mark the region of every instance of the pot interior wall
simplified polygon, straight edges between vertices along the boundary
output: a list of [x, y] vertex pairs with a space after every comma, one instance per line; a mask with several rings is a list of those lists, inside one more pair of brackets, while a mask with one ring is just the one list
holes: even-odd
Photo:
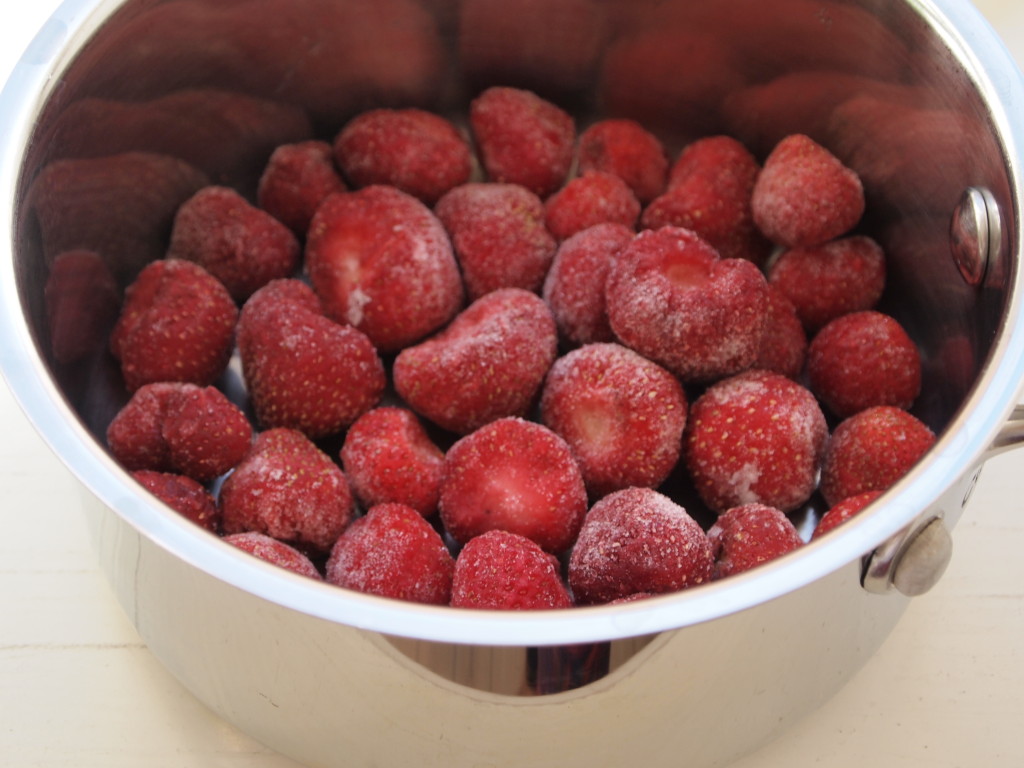
[[[1004, 212], [1013, 210], [1004, 154], [979, 89], [949, 45], [910, 4], [832, 0], [560, 0], [129, 0], [111, 15], [53, 82], [22, 168], [17, 261], [19, 288], [40, 351], [69, 401], [98, 439], [127, 396], [104, 343], [123, 288], [144, 264], [163, 255], [174, 210], [205, 183], [227, 184], [252, 197], [260, 171], [274, 145], [311, 137], [330, 140], [351, 116], [373, 106], [421, 106], [461, 120], [471, 97], [490, 84], [526, 87], [572, 110], [581, 128], [597, 117], [632, 117], [658, 133], [673, 153], [697, 136], [724, 132], [741, 139], [761, 158], [787, 133], [808, 133], [861, 173], [870, 210], [859, 229], [881, 241], [889, 258], [889, 284], [883, 309], [901, 320], [921, 347], [925, 364], [924, 393], [915, 412], [937, 431], [953, 417], [984, 365], [1007, 303], [1013, 218], [1005, 215], [1001, 253], [978, 288], [965, 284], [950, 255], [949, 228], [953, 209], [968, 186], [989, 189]], [[68, 251], [93, 250], [101, 259], [85, 266], [62, 263]], [[236, 367], [224, 385], [238, 393]]]

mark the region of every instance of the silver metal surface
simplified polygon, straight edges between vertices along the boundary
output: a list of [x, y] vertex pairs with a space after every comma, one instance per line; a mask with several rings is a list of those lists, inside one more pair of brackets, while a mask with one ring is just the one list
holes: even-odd
[[923, 594], [932, 588], [943, 575], [952, 557], [952, 538], [943, 521], [937, 517], [926, 525], [906, 547], [897, 563], [892, 578], [893, 586], [900, 592], [909, 597], [915, 597]]
[[965, 280], [971, 286], [981, 285], [990, 259], [998, 253], [998, 244], [1001, 237], [1001, 227], [998, 206], [990, 192], [984, 189], [970, 188], [965, 191], [960, 202], [954, 210], [950, 228], [951, 251], [955, 262]]
[[[880, 3], [819, 0], [562, 0], [545, 3], [496, 0], [67, 0], [20, 62], [0, 97], [5, 139], [0, 146], [0, 367], [31, 421], [83, 484], [97, 545], [120, 601], [153, 652], [210, 708], [280, 751], [315, 765], [589, 765], [641, 759], [652, 765], [720, 765], [760, 743], [835, 691], [880, 644], [906, 604], [902, 595], [877, 596], [859, 586], [864, 559], [935, 516], [953, 528], [979, 464], [992, 452], [1020, 442], [1020, 411], [1008, 422], [1024, 380], [1020, 171], [1024, 127], [1007, 106], [1024, 103], [1021, 75], [972, 6], [953, 0]], [[839, 531], [752, 572], [686, 592], [615, 606], [513, 615], [402, 604], [296, 578], [208, 536], [143, 493], [105, 451], [102, 431], [126, 396], [101, 340], [110, 317], [93, 302], [56, 307], [62, 253], [85, 248], [101, 255], [84, 295], [105, 295], [162, 252], [170, 213], [198, 185], [212, 181], [251, 186], [256, 158], [283, 135], [332, 135], [349, 116], [369, 106], [418, 105], [457, 117], [480, 87], [496, 82], [533, 88], [573, 110], [581, 127], [599, 115], [631, 116], [659, 131], [673, 151], [697, 134], [728, 131], [763, 155], [781, 136], [799, 129], [826, 144], [861, 174], [872, 207], [863, 225], [886, 249], [890, 273], [884, 309], [899, 318], [923, 350], [925, 392], [914, 411], [940, 434], [935, 447], [900, 483]], [[989, 230], [988, 265], [976, 286], [967, 284], [949, 253], [949, 224], [964, 189], [987, 189], [1001, 215], [998, 239]], [[598, 673], [581, 681], [571, 646], [582, 646]], [[569, 679], [562, 693], [539, 681]]]
[[880, 595], [889, 594], [894, 590], [908, 597], [920, 596], [929, 590], [939, 581], [951, 559], [952, 553], [952, 538], [944, 520], [929, 514], [907, 526], [903, 531], [891, 537], [876, 548], [867, 559], [862, 584], [867, 592]]

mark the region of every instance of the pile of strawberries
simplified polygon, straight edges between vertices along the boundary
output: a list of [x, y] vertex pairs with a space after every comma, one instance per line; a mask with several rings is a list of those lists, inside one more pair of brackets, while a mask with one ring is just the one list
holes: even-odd
[[[253, 202], [224, 186], [205, 187], [180, 206], [164, 259], [149, 264], [128, 288], [110, 342], [131, 396], [106, 431], [110, 451], [139, 482], [183, 515], [257, 557], [342, 587], [410, 601], [475, 608], [536, 609], [615, 602], [688, 588], [746, 570], [804, 544], [789, 516], [817, 494], [829, 507], [814, 536], [848, 519], [903, 475], [934, 442], [934, 433], [908, 412], [921, 388], [921, 355], [898, 321], [876, 309], [885, 285], [885, 254], [873, 239], [856, 231], [866, 206], [859, 178], [826, 149], [802, 134], [784, 138], [762, 162], [730, 136], [695, 140], [672, 162], [660, 140], [635, 121], [605, 118], [578, 132], [572, 116], [530, 91], [493, 86], [471, 101], [466, 132], [444, 117], [418, 109], [375, 109], [352, 118], [331, 143], [316, 140], [281, 146], [270, 156]], [[682, 482], [716, 519], [707, 530], [664, 488]], [[239, 361], [247, 397], [232, 403], [218, 387], [233, 356]]]

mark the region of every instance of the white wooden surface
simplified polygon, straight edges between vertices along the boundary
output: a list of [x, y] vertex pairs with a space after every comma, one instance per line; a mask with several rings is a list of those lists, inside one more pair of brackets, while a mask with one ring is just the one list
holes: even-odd
[[[78, 508], [75, 482], [27, 423], [4, 385], [0, 385], [0, 738], [0, 766], [51, 768], [135, 768], [139, 766], [297, 768], [295, 763], [276, 755], [207, 711], [173, 680], [149, 653], [120, 610], [97, 567]], [[780, 738], [737, 764], [733, 768], [789, 767], [996, 768], [1024, 766], [1024, 739], [1019, 738], [1024, 706], [1024, 495], [1021, 491], [1024, 451], [1017, 450], [990, 461], [955, 536], [955, 554], [947, 575], [932, 592], [913, 601], [903, 621], [871, 662], [833, 700]], [[0, 27], [0, 82], [56, 3], [52, 0], [17, 3], [5, 0]], [[1024, 62], [1024, 4], [1016, 0], [980, 0], [977, 4], [995, 25], [1019, 60]]]

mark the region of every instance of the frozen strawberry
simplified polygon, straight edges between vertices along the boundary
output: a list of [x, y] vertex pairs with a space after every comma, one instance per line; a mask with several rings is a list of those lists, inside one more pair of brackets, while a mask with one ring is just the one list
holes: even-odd
[[389, 503], [371, 507], [365, 516], [357, 519], [344, 531], [332, 548], [326, 567], [326, 580], [335, 585], [365, 593], [420, 603], [446, 605], [450, 600], [454, 562], [440, 535], [415, 509], [399, 503]]
[[525, 416], [532, 406], [557, 352], [557, 330], [550, 312], [540, 297], [521, 289], [509, 288], [488, 293], [469, 306], [441, 333], [418, 345], [404, 349], [395, 360], [392, 372], [395, 390], [414, 411], [447, 430], [465, 434], [495, 419], [508, 416]]
[[219, 495], [223, 532], [229, 534], [251, 531], [263, 533], [311, 554], [326, 554], [351, 520], [354, 506], [347, 480], [341, 469], [302, 433], [292, 429], [278, 428], [259, 433], [246, 457], [225, 480]]
[[815, 490], [828, 435], [825, 417], [813, 395], [799, 384], [779, 374], [761, 370], [751, 370], [723, 380], [709, 387], [691, 406], [684, 444], [685, 461], [700, 496], [711, 509], [721, 513], [731, 507], [757, 502], [788, 512], [802, 505]]
[[106, 430], [107, 445], [120, 464], [128, 470], [150, 470], [169, 473], [174, 470], [170, 449], [163, 435], [163, 427], [171, 403], [179, 397], [182, 391], [196, 386], [175, 382], [156, 382], [140, 387], [112, 419]]
[[333, 148], [338, 165], [349, 180], [358, 188], [378, 184], [394, 186], [432, 206], [447, 190], [468, 181], [472, 170], [471, 153], [468, 143], [452, 123], [439, 115], [420, 109], [377, 109], [362, 113], [348, 122], [334, 140]]
[[238, 345], [245, 382], [258, 422], [265, 427], [288, 427], [296, 429], [315, 439], [339, 432], [379, 402], [386, 384], [386, 376], [382, 362], [369, 338], [354, 327], [337, 324], [317, 311], [318, 302], [311, 289], [296, 279], [273, 282], [256, 292], [243, 307], [238, 328]]
[[642, 592], [656, 594], [671, 592], [710, 582], [714, 563], [709, 542], [703, 530], [684, 508], [659, 492], [646, 488], [627, 488], [611, 494], [596, 502], [587, 515], [569, 560], [568, 579], [577, 604], [606, 603]]
[[219, 525], [220, 515], [215, 499], [205, 487], [191, 478], [178, 474], [143, 469], [132, 472], [131, 476], [156, 497], [186, 518], [208, 531], [216, 533]]
[[768, 300], [768, 317], [758, 356], [753, 367], [773, 371], [792, 379], [797, 380], [803, 372], [808, 343], [806, 333], [793, 305], [783, 293], [769, 283]]
[[761, 232], [773, 242], [786, 247], [810, 246], [819, 245], [844, 235], [859, 222], [865, 207], [863, 188], [858, 175], [822, 146], [803, 134], [793, 134], [780, 141], [766, 159], [753, 191], [751, 204], [754, 220]]
[[258, 288], [272, 280], [291, 276], [299, 265], [301, 254], [299, 244], [294, 234], [283, 224], [268, 213], [252, 205], [233, 189], [212, 185], [201, 190], [180, 206], [174, 221], [167, 256], [196, 262], [222, 282], [237, 302], [242, 302]]
[[677, 379], [665, 369], [618, 344], [600, 343], [581, 347], [556, 360], [546, 379], [540, 404], [542, 422], [563, 438], [572, 449], [591, 497], [597, 498], [629, 486], [657, 487], [666, 479], [679, 458], [687, 411], [686, 396]]
[[455, 563], [451, 602], [452, 607], [492, 610], [541, 610], [572, 607], [572, 602], [561, 576], [557, 559], [528, 538], [504, 530], [491, 530], [473, 538], [461, 550]]
[[641, 226], [648, 229], [672, 226], [690, 229], [714, 247], [722, 258], [744, 258], [760, 266], [767, 258], [772, 246], [754, 224], [751, 208], [751, 195], [761, 167], [753, 156], [739, 141], [727, 136], [712, 136], [697, 140], [686, 147], [670, 170], [667, 191], [647, 205], [641, 217]]
[[542, 295], [552, 312], [561, 339], [571, 346], [597, 342], [611, 342], [614, 337], [608, 321], [605, 306], [605, 283], [612, 263], [619, 253], [635, 236], [632, 230], [620, 224], [597, 224], [570, 237], [559, 246], [543, 286]]
[[819, 331], [808, 346], [807, 361], [808, 386], [833, 414], [844, 418], [871, 406], [888, 405], [909, 409], [921, 391], [921, 358], [917, 347], [898, 321], [886, 314], [871, 310], [844, 315], [832, 321]]
[[869, 491], [884, 491], [905, 475], [934, 444], [936, 436], [929, 427], [905, 410], [889, 406], [876, 406], [859, 412], [841, 422], [834, 430], [825, 455], [821, 472], [821, 493], [830, 507], [850, 497]]
[[613, 174], [625, 181], [641, 204], [646, 205], [665, 190], [668, 168], [668, 156], [660, 140], [635, 121], [627, 119], [605, 119], [592, 124], [579, 135], [577, 152], [579, 172], [600, 171]]
[[311, 222], [306, 243], [306, 267], [313, 287], [320, 299], [327, 315], [338, 322], [350, 324], [367, 335], [380, 351], [395, 351], [415, 342], [447, 323], [462, 307], [463, 290], [459, 272], [446, 231], [430, 210], [420, 200], [389, 186], [370, 186], [355, 192], [333, 194], [324, 200]]
[[325, 141], [312, 140], [278, 146], [271, 155], [259, 180], [257, 191], [258, 206], [276, 218], [300, 237], [304, 237], [314, 214], [319, 205], [329, 194], [346, 190], [346, 186], [334, 164], [332, 146]]
[[668, 227], [641, 232], [624, 248], [610, 269], [606, 286], [606, 306], [611, 329], [625, 345], [669, 369], [685, 381], [709, 381], [749, 368], [757, 358], [767, 318], [767, 283], [757, 266], [743, 259], [720, 259], [716, 251], [694, 233], [682, 228]]
[[457, 441], [446, 455], [440, 498], [440, 515], [446, 529], [453, 539], [462, 544], [489, 530], [505, 530], [528, 537], [546, 551], [556, 553], [566, 550], [575, 539], [587, 509], [587, 496], [582, 476], [570, 448], [563, 439], [542, 425], [510, 416], [488, 424]]
[[426, 518], [436, 513], [444, 458], [442, 450], [435, 445], [414, 413], [404, 408], [385, 406], [370, 410], [354, 422], [347, 432], [340, 453], [342, 465], [356, 498], [366, 507], [387, 503], [400, 503], [415, 509]]
[[811, 538], [813, 540], [832, 530], [853, 517], [869, 504], [882, 495], [882, 491], [874, 490], [855, 495], [847, 498], [834, 505], [824, 513], [813, 531]]
[[177, 381], [206, 385], [212, 384], [226, 368], [232, 349], [238, 310], [230, 295], [220, 282], [199, 265], [183, 260], [167, 259], [150, 263], [126, 290], [121, 312], [111, 335], [111, 351], [119, 361], [127, 388], [132, 392], [148, 382]]
[[536, 195], [520, 185], [491, 183], [469, 183], [453, 189], [438, 201], [434, 210], [450, 236], [468, 294], [471, 300], [497, 289], [514, 287], [536, 292], [540, 290], [558, 245], [544, 224], [544, 205]]
[[304, 554], [296, 549], [284, 543], [264, 534], [256, 532], [243, 532], [222, 537], [224, 541], [262, 560], [287, 569], [304, 576], [318, 580], [322, 580], [322, 576], [310, 559]]
[[177, 471], [201, 482], [208, 482], [234, 468], [248, 452], [252, 439], [252, 428], [245, 414], [220, 391], [214, 387], [199, 388], [183, 385], [183, 389], [169, 401], [162, 427], [162, 435], [168, 447], [171, 462]]
[[[243, 306], [243, 313], [247, 321], [251, 318], [264, 313], [283, 309], [290, 313], [304, 313], [323, 314], [322, 306], [318, 297], [308, 284], [299, 279], [280, 279], [267, 284], [254, 294]], [[245, 344], [247, 325], [240, 322], [237, 332], [239, 345]]]
[[588, 171], [570, 181], [563, 187], [551, 195], [545, 202], [545, 221], [548, 229], [556, 239], [563, 240], [589, 227], [603, 223], [616, 223], [634, 229], [641, 210], [640, 203], [626, 183], [616, 175], [599, 171]]
[[793, 304], [805, 329], [813, 333], [835, 318], [848, 313], [872, 309], [881, 297], [884, 289], [886, 273], [884, 252], [874, 240], [865, 236], [852, 236], [834, 240], [818, 246], [792, 248], [781, 253], [768, 268], [768, 281], [788, 297]]
[[750, 503], [728, 509], [720, 515], [707, 533], [715, 560], [714, 578], [719, 579], [743, 572], [802, 546], [803, 542], [794, 525], [781, 510], [760, 503]]
[[142, 386], [119, 411], [108, 425], [106, 436], [110, 450], [122, 465], [129, 470], [150, 470], [183, 474], [203, 484], [231, 470], [247, 453], [251, 440], [251, 427], [243, 412], [214, 387], [199, 387], [188, 383], [158, 382]]
[[100, 349], [118, 315], [121, 293], [113, 275], [103, 258], [94, 251], [77, 249], [58, 254], [50, 266], [43, 292], [51, 352], [55, 361], [60, 364], [69, 364], [85, 359]]
[[479, 94], [470, 104], [469, 120], [484, 169], [492, 182], [520, 184], [544, 199], [564, 184], [573, 160], [575, 140], [575, 125], [572, 117], [557, 106], [526, 90], [507, 87], [491, 87]]

